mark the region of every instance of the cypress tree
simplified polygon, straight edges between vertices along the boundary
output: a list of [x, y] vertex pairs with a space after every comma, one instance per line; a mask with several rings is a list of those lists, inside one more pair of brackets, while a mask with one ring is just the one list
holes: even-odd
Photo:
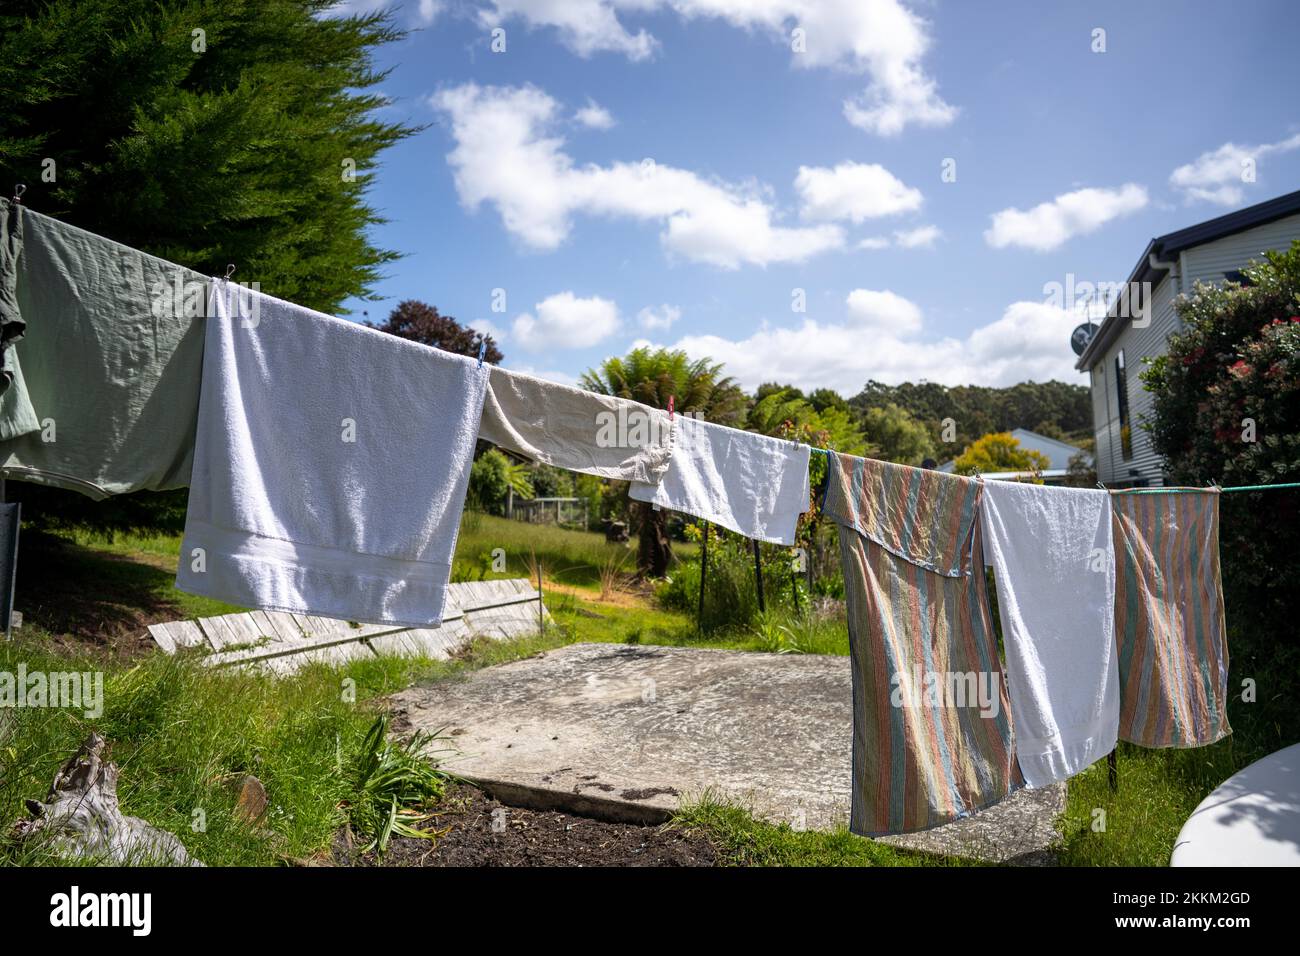
[[385, 12], [341, 18], [325, 15], [335, 0], [8, 0], [0, 8], [0, 185], [7, 196], [14, 183], [27, 183], [27, 206], [207, 274], [223, 274], [228, 262], [236, 263], [238, 280], [260, 282], [263, 291], [331, 313], [349, 296], [365, 296], [395, 253], [377, 248], [367, 238], [368, 227], [382, 221], [364, 199], [381, 151], [419, 129], [375, 118], [386, 99], [375, 90], [386, 74], [373, 66], [375, 49], [404, 37]]

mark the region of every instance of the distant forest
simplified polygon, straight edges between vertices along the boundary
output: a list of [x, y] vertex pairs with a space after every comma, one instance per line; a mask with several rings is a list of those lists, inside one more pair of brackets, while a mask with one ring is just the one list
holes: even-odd
[[951, 418], [955, 422], [956, 440], [953, 444], [959, 450], [987, 433], [1007, 431], [1022, 427], [1058, 439], [1081, 444], [1093, 439], [1089, 388], [1057, 381], [1021, 383], [1010, 387], [960, 386], [950, 387], [931, 382], [907, 383], [891, 386], [872, 380], [848, 404], [859, 411], [896, 405], [925, 424], [937, 442], [944, 418]]

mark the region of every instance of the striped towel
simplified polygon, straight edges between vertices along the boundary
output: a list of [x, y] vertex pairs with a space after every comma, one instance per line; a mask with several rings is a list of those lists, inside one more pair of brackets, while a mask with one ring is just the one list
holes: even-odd
[[1218, 545], [1219, 491], [1199, 489], [1181, 489], [1164, 493], [1113, 492], [1113, 526], [1117, 559], [1116, 617], [1121, 703], [1119, 738], [1148, 747], [1194, 747], [1216, 742], [1231, 732], [1226, 715], [1228, 665]]
[[1010, 709], [990, 615], [982, 563], [971, 574], [971, 558], [981, 548], [976, 516], [982, 485], [976, 480], [846, 456], [831, 454], [824, 513], [838, 523], [848, 609], [854, 698], [852, 831], [867, 836], [916, 831], [944, 824], [997, 802], [1023, 784], [1013, 753]]

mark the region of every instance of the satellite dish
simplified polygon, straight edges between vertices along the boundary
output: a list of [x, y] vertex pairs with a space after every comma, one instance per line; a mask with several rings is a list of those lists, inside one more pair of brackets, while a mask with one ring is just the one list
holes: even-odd
[[1087, 348], [1095, 335], [1099, 327], [1095, 323], [1087, 322], [1076, 327], [1071, 334], [1071, 346], [1076, 356], [1081, 356]]

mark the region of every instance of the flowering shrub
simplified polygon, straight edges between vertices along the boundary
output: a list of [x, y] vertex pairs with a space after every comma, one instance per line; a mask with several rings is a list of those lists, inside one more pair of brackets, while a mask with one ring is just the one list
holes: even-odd
[[[1300, 481], [1300, 244], [1299, 240], [1285, 253], [1272, 253], [1244, 270], [1246, 285], [1200, 286], [1177, 304], [1185, 330], [1171, 336], [1167, 353], [1151, 361], [1141, 378], [1154, 397], [1154, 414], [1146, 424], [1171, 484], [1269, 485]], [[1225, 494], [1221, 503], [1221, 552], [1233, 669], [1239, 674], [1264, 680], [1264, 669], [1293, 678], [1300, 665], [1296, 626], [1300, 618], [1300, 557], [1300, 489]], [[1253, 658], [1257, 669], [1244, 669]]]

